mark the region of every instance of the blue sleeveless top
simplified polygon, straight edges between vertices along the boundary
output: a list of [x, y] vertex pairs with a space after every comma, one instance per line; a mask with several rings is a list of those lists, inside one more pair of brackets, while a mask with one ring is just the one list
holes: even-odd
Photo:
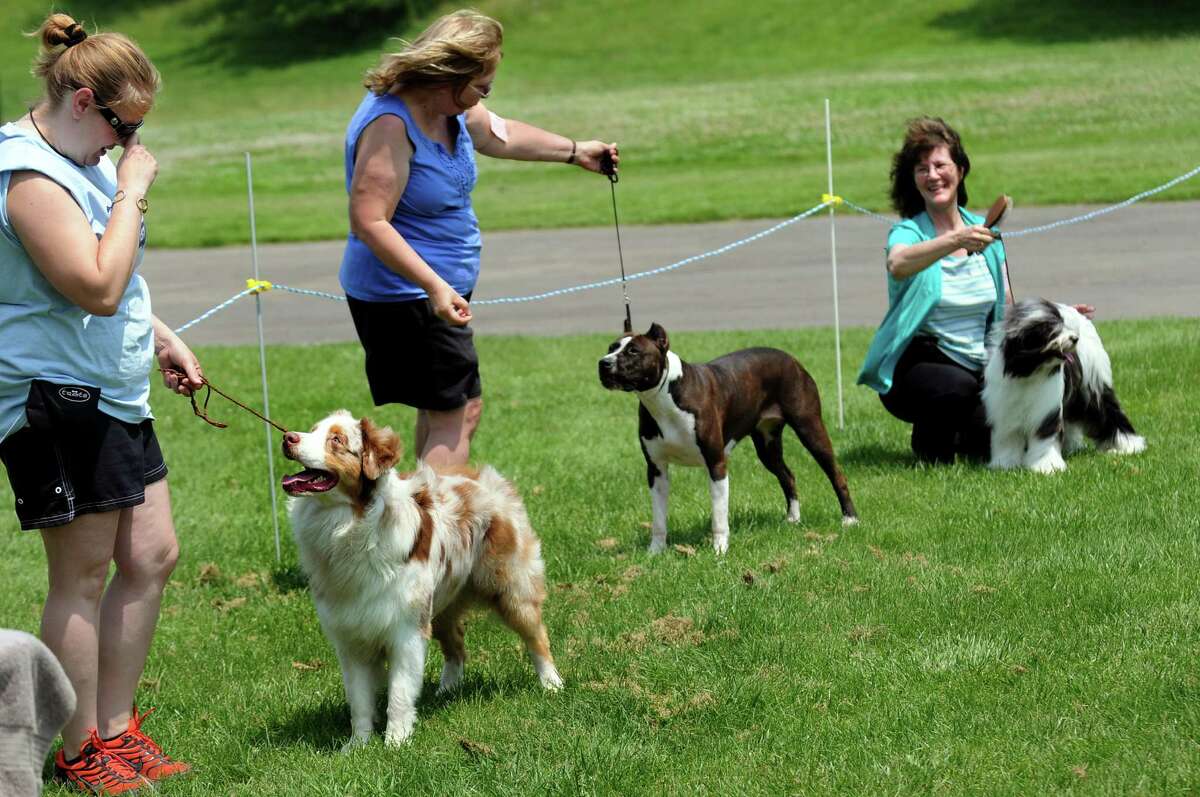
[[[461, 295], [473, 291], [480, 269], [481, 236], [470, 198], [477, 176], [473, 143], [466, 126], [465, 114], [456, 116], [458, 130], [453, 154], [425, 136], [414, 121], [404, 101], [393, 94], [376, 95], [369, 90], [349, 123], [344, 148], [346, 189], [349, 194], [357, 144], [362, 131], [377, 118], [388, 113], [403, 118], [413, 150], [407, 185], [390, 220], [393, 227], [439, 276]], [[350, 232], [338, 276], [346, 295], [363, 301], [401, 301], [425, 298], [425, 291], [390, 269], [371, 252], [367, 245]]]
[[144, 255], [145, 229], [143, 225], [135, 270], [113, 317], [92, 316], [58, 292], [28, 257], [8, 217], [7, 196], [13, 172], [30, 171], [42, 173], [66, 189], [79, 206], [98, 239], [107, 227], [117, 186], [115, 166], [104, 156], [96, 166], [78, 166], [54, 152], [36, 133], [10, 122], [0, 128], [0, 359], [0, 441], [26, 424], [24, 409], [31, 380], [39, 378], [58, 383], [83, 384], [100, 388], [100, 410], [128, 424], [152, 418], [149, 403], [149, 375], [153, 359], [153, 334], [150, 298], [146, 283], [136, 271]]

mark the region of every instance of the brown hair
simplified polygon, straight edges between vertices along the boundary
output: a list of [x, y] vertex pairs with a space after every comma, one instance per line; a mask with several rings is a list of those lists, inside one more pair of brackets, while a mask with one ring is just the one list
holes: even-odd
[[407, 88], [451, 85], [460, 91], [473, 79], [494, 69], [500, 61], [503, 29], [498, 21], [472, 10], [461, 10], [439, 18], [412, 42], [400, 40], [403, 46], [400, 51], [384, 55], [378, 66], [367, 72], [364, 85], [376, 94], [393, 93]]
[[940, 118], [921, 117], [909, 120], [905, 137], [900, 150], [894, 155], [891, 173], [891, 196], [893, 209], [903, 218], [912, 218], [925, 210], [924, 200], [917, 188], [914, 177], [914, 168], [928, 152], [941, 145], [946, 146], [953, 161], [962, 172], [957, 191], [957, 204], [964, 207], [968, 201], [966, 178], [970, 170], [970, 162], [957, 132]]
[[46, 98], [52, 106], [57, 106], [78, 88], [91, 88], [96, 95], [97, 102], [109, 107], [136, 108], [144, 112], [150, 109], [161, 83], [160, 74], [136, 43], [119, 33], [107, 32], [90, 35], [68, 14], [57, 13], [49, 16], [36, 33], [28, 34], [40, 38], [39, 54], [33, 63], [32, 74], [44, 82]]

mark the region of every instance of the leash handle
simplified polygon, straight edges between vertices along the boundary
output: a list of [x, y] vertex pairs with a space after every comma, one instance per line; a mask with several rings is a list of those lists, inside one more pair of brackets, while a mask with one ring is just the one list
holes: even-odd
[[600, 171], [609, 178], [610, 182], [615, 184], [619, 181], [619, 177], [616, 171], [610, 152], [606, 149], [600, 157]]
[[1003, 194], [998, 197], [989, 210], [985, 219], [984, 226], [990, 229], [999, 225], [1004, 219], [1012, 207], [1012, 199], [1008, 196]]
[[[1013, 206], [1012, 198], [1007, 195], [1001, 194], [990, 208], [985, 219], [984, 225], [995, 234], [997, 240], [1001, 240], [1002, 236], [999, 230], [995, 229], [1006, 217]], [[1010, 271], [1007, 260], [1007, 250], [1004, 266], [1004, 276], [1005, 286], [1009, 297], [1014, 298]]]

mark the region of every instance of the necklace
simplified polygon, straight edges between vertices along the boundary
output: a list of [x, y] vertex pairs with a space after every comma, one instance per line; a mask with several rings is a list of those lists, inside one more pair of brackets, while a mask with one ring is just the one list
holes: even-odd
[[78, 166], [79, 164], [60, 150], [47, 138], [38, 125], [34, 116], [34, 109], [30, 107], [29, 112], [30, 121], [35, 130], [42, 139], [55, 153], [74, 164]]

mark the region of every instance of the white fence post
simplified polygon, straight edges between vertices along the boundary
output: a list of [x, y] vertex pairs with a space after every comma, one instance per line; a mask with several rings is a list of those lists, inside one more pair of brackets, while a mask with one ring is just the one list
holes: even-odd
[[[281, 563], [281, 547], [277, 508], [277, 501], [274, 462], [274, 445], [272, 441], [272, 427], [264, 421], [264, 426], [269, 470], [271, 509], [271, 517], [273, 522], [276, 559], [277, 564]], [[256, 314], [264, 411], [263, 415], [269, 418], [271, 414], [270, 410], [264, 335], [260, 291], [255, 291]], [[250, 152], [245, 152], [245, 159], [247, 179], [253, 272], [255, 283], [259, 281], [259, 267], [257, 251], [256, 229], [251, 158]]]

